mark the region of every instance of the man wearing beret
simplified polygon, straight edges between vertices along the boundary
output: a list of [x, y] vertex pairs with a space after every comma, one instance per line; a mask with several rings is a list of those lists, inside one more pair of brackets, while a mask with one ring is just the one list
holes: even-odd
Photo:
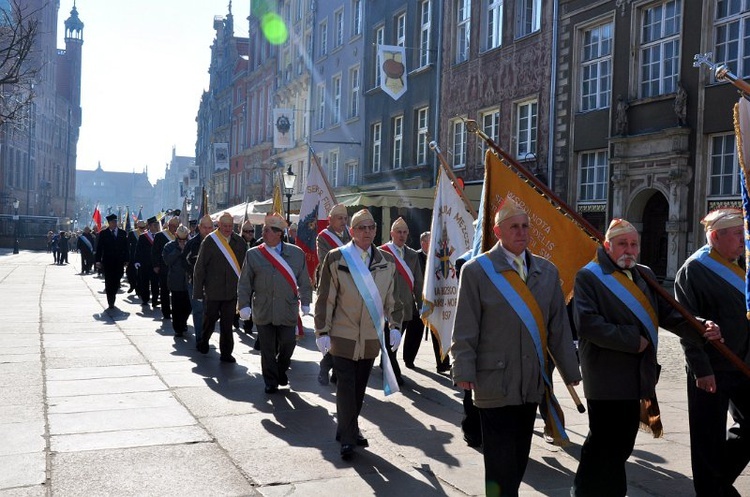
[[[360, 432], [358, 422], [370, 373], [375, 359], [385, 347], [396, 350], [402, 338], [397, 324], [402, 322], [401, 304], [394, 297], [395, 261], [391, 255], [373, 245], [377, 225], [368, 210], [364, 209], [353, 215], [350, 231], [353, 240], [342, 247], [331, 249], [321, 263], [320, 279], [315, 307], [315, 323], [316, 343], [322, 354], [330, 353], [333, 360], [333, 368], [336, 375], [337, 440], [341, 443], [341, 458], [349, 461], [354, 455], [355, 445], [366, 447], [369, 443]], [[391, 328], [388, 334], [383, 333], [384, 321], [390, 323]], [[398, 386], [388, 383], [388, 387], [398, 391]]]
[[[640, 237], [635, 227], [625, 219], [613, 219], [606, 233], [603, 246], [598, 249], [594, 260], [578, 271], [575, 282], [573, 316], [579, 338], [579, 354], [588, 409], [589, 431], [583, 446], [572, 492], [573, 496], [625, 496], [627, 491], [625, 464], [633, 449], [640, 422], [641, 404], [654, 415], [658, 414], [655, 393], [659, 367], [657, 360], [658, 328], [665, 328], [697, 346], [704, 344], [701, 336], [682, 315], [648, 285], [641, 273], [656, 279], [650, 268], [637, 264], [640, 247]], [[721, 334], [717, 325], [707, 320], [705, 339], [721, 339]]]
[[[404, 362], [407, 367], [414, 368], [414, 361], [424, 329], [419, 312], [422, 302], [423, 272], [420, 265], [418, 253], [406, 245], [409, 234], [409, 228], [404, 218], [400, 217], [392, 223], [390, 234], [391, 241], [379, 247], [394, 256], [397, 271], [395, 276], [394, 297], [402, 303], [403, 309], [403, 323], [397, 323], [404, 332]], [[389, 357], [399, 385], [403, 385], [403, 380], [395, 351], [389, 351]], [[406, 348], [408, 342], [411, 346]]]
[[198, 350], [204, 354], [208, 353], [210, 339], [216, 322], [220, 319], [220, 361], [234, 364], [236, 360], [232, 355], [234, 342], [232, 326], [237, 306], [237, 285], [247, 249], [245, 241], [233, 231], [233, 216], [225, 211], [219, 218], [219, 227], [208, 235], [201, 243], [194, 268], [193, 281], [193, 295], [196, 300], [205, 300], [201, 341], [197, 343]]
[[161, 310], [163, 319], [167, 320], [171, 319], [171, 307], [170, 292], [168, 282], [168, 266], [163, 258], [163, 250], [167, 243], [175, 240], [175, 233], [180, 224], [179, 217], [175, 216], [170, 218], [167, 224], [167, 228], [155, 234], [154, 238], [154, 242], [151, 248], [151, 257], [154, 272], [158, 275], [159, 285], [159, 291], [161, 298]]
[[159, 302], [159, 286], [158, 275], [154, 269], [151, 253], [154, 244], [155, 236], [159, 230], [159, 224], [156, 217], [150, 217], [146, 222], [148, 229], [143, 232], [138, 238], [135, 250], [134, 258], [139, 280], [138, 293], [141, 300], [141, 305], [147, 307], [151, 301], [154, 308]]
[[262, 375], [265, 383], [265, 392], [270, 394], [278, 391], [278, 387], [288, 385], [287, 373], [296, 344], [295, 332], [301, 332], [300, 305], [303, 314], [309, 314], [312, 297], [312, 290], [304, 253], [300, 248], [282, 241], [287, 224], [283, 217], [276, 213], [265, 216], [263, 231], [263, 243], [247, 251], [237, 289], [238, 305], [241, 320], [250, 320], [251, 314], [257, 327], [260, 344]]
[[[708, 344], [696, 344], [682, 339], [687, 365], [687, 393], [689, 413], [690, 445], [694, 488], [698, 497], [741, 495], [732, 484], [750, 461], [750, 428], [747, 419], [750, 414], [750, 380], [713, 347]], [[725, 208], [712, 211], [701, 221], [705, 228], [707, 243], [692, 255], [678, 271], [675, 284], [675, 294], [678, 301], [695, 315], [714, 321], [719, 325], [726, 346], [744, 362], [750, 365], [750, 322], [746, 317], [745, 288], [745, 270], [739, 266], [745, 251], [742, 210]], [[728, 432], [726, 426], [728, 409], [736, 424]]]
[[[332, 207], [328, 217], [328, 227], [320, 232], [316, 239], [316, 248], [318, 260], [318, 265], [315, 272], [315, 282], [316, 288], [323, 261], [327, 254], [331, 249], [341, 247], [350, 241], [351, 237], [347, 229], [348, 215], [346, 208], [343, 204], [337, 204]], [[333, 366], [331, 355], [326, 353], [320, 363], [320, 369], [318, 377], [319, 383], [323, 385], [329, 384], [329, 374]], [[330, 381], [336, 382], [335, 373], [330, 376]]]
[[121, 280], [124, 273], [124, 269], [128, 262], [128, 249], [126, 233], [117, 226], [117, 215], [111, 214], [106, 217], [108, 224], [108, 228], [100, 233], [97, 244], [95, 259], [97, 269], [102, 269], [104, 274], [105, 284], [105, 292], [107, 297], [108, 307], [110, 311], [116, 310], [115, 305], [115, 298], [120, 286]]
[[461, 269], [458, 300], [451, 352], [453, 356], [453, 379], [459, 388], [474, 391], [474, 405], [478, 408], [481, 426], [487, 495], [516, 496], [528, 462], [537, 407], [545, 402], [548, 424], [558, 444], [562, 445], [567, 438], [559, 405], [555, 400], [548, 372], [548, 352], [555, 358], [562, 378], [567, 384], [577, 385], [580, 376], [557, 268], [549, 261], [533, 254], [527, 248], [529, 241], [529, 215], [512, 200], [507, 197], [495, 214], [493, 231], [498, 241], [492, 249], [464, 264]]

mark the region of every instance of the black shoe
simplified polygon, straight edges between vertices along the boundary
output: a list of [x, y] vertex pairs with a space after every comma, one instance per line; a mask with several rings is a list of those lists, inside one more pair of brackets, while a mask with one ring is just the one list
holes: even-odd
[[415, 369], [415, 366], [413, 362], [406, 363], [406, 361], [404, 364], [406, 368], [411, 369]]
[[222, 355], [220, 356], [220, 360], [221, 362], [232, 363], [236, 363], [236, 359], [232, 356], [230, 355]]
[[127, 292], [128, 293], [132, 293], [136, 290], [135, 289], [134, 287], [130, 287]]
[[318, 381], [321, 385], [325, 385], [324, 386], [329, 384], [329, 378], [328, 371], [321, 369], [318, 375]]
[[341, 457], [344, 461], [348, 461], [352, 459], [353, 458], [355, 454], [354, 445], [348, 444], [343, 444], [341, 447], [340, 453]]
[[440, 373], [450, 372], [451, 368], [451, 365], [449, 364], [447, 365], [441, 365], [437, 367], [437, 372]]
[[399, 375], [396, 379], [399, 386], [403, 386], [405, 383], [404, 378], [400, 376]]
[[331, 383], [336, 384], [337, 382], [337, 377], [335, 373], [336, 372], [332, 372], [331, 374], [330, 381]]
[[482, 442], [481, 437], [476, 437], [465, 434], [464, 434], [463, 438], [469, 447], [475, 448], [479, 448], [482, 446]]
[[201, 340], [196, 345], [197, 350], [201, 353], [206, 355], [209, 351], [209, 345], [207, 341]]
[[[356, 440], [356, 445], [362, 447], [369, 447], [369, 443], [367, 439], [359, 432], [357, 435]], [[340, 434], [337, 433], [336, 437], [335, 438], [338, 443], [340, 440]]]
[[182, 332], [175, 332], [174, 336], [180, 338], [184, 337], [184, 333]]
[[289, 383], [286, 373], [280, 373], [279, 376], [279, 386], [287, 386]]
[[268, 394], [273, 394], [278, 392], [278, 387], [274, 386], [265, 386], [265, 393]]

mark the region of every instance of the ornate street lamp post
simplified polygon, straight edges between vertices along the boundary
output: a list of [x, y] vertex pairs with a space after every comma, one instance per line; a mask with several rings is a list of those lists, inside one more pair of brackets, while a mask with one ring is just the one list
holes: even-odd
[[287, 198], [287, 212], [286, 218], [288, 224], [291, 224], [290, 215], [290, 207], [291, 197], [293, 193], [296, 180], [296, 174], [292, 171], [290, 163], [286, 172], [283, 176], [284, 185], [285, 189], [285, 194]]
[[18, 212], [19, 207], [20, 203], [19, 199], [14, 198], [12, 205], [14, 209], [14, 217], [13, 215], [14, 223], [14, 241], [13, 254], [19, 254], [19, 228], [20, 220]]

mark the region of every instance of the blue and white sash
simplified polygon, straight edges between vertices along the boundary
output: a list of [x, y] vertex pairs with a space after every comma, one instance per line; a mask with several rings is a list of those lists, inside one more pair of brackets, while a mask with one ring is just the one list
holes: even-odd
[[93, 252], [93, 247], [91, 243], [88, 239], [88, 238], [82, 235], [79, 237], [89, 250]]
[[386, 396], [398, 392], [399, 389], [392, 366], [389, 359], [386, 339], [384, 331], [385, 321], [382, 298], [372, 275], [362, 260], [358, 251], [353, 242], [350, 242], [341, 248], [341, 252], [348, 266], [355, 284], [364, 302], [378, 335], [383, 356], [383, 388]]
[[691, 256], [688, 260], [694, 259], [703, 265], [723, 279], [743, 295], [745, 294], [745, 279], [744, 274], [738, 265], [736, 271], [719, 260], [712, 256], [712, 250], [709, 245], [705, 245]]

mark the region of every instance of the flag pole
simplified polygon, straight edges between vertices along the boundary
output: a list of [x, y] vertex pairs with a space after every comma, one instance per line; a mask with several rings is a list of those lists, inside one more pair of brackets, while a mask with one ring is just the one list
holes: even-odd
[[449, 166], [441, 150], [436, 141], [432, 140], [429, 144], [429, 147], [435, 152], [441, 165], [442, 166], [457, 192], [462, 199], [467, 209], [472, 215], [474, 219], [477, 219], [478, 215], [471, 202], [466, 196], [463, 189], [459, 183], [457, 178]]
[[[476, 134], [485, 141], [490, 148], [498, 155], [501, 160], [518, 171], [529, 182], [551, 200], [563, 214], [567, 216], [583, 227], [586, 232], [601, 244], [604, 242], [604, 237], [599, 231], [551, 190], [528, 170], [503, 150], [480, 129], [476, 121], [472, 120], [466, 120], [466, 127], [468, 131]], [[705, 333], [705, 327], [686, 309], [655, 280], [636, 266], [641, 276], [653, 290], [683, 316], [702, 337]], [[750, 367], [746, 364], [723, 343], [718, 340], [712, 340], [708, 342], [741, 372], [750, 378]]]
[[320, 174], [324, 181], [328, 189], [331, 194], [334, 205], [337, 203], [335, 196], [335, 191], [331, 186], [327, 178], [327, 175], [323, 169], [315, 152], [312, 146], [308, 142], [308, 147], [311, 153], [311, 156], [316, 166], [319, 170]]

